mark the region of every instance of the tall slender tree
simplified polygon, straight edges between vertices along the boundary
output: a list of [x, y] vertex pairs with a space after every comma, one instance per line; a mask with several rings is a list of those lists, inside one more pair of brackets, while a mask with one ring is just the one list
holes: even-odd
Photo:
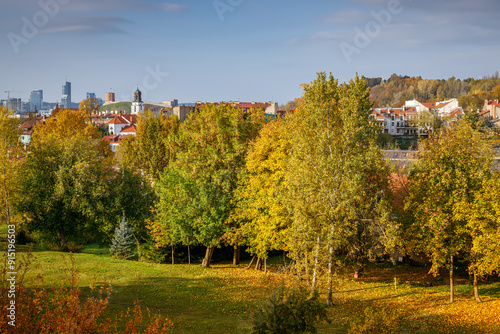
[[304, 240], [303, 248], [313, 250], [313, 290], [317, 279], [317, 269], [322, 253], [327, 258], [329, 287], [327, 301], [331, 303], [333, 264], [333, 255], [335, 250], [344, 247], [349, 250], [349, 254], [357, 264], [356, 273], [360, 273], [368, 256], [375, 246], [381, 244], [382, 238], [388, 227], [387, 203], [384, 199], [388, 176], [388, 166], [382, 160], [381, 153], [376, 147], [376, 132], [368, 117], [370, 113], [369, 91], [365, 80], [357, 76], [347, 84], [339, 85], [331, 74], [328, 78], [325, 73], [319, 73], [316, 80], [304, 86], [304, 96], [293, 118], [292, 148], [289, 171], [287, 175], [291, 191], [291, 205], [294, 209], [298, 240]]
[[454, 266], [456, 257], [462, 252], [470, 253], [471, 230], [468, 226], [468, 216], [463, 214], [463, 210], [473, 204], [476, 193], [481, 190], [483, 181], [489, 178], [491, 174], [492, 160], [491, 142], [482, 134], [478, 131], [473, 129], [468, 122], [462, 120], [448, 128], [437, 132], [419, 143], [419, 158], [410, 175], [409, 186], [409, 193], [405, 207], [406, 211], [412, 215], [413, 222], [404, 233], [412, 238], [408, 242], [414, 249], [429, 254], [432, 264], [430, 272], [437, 274], [440, 268], [447, 267], [449, 271], [450, 289], [450, 302], [454, 302]]

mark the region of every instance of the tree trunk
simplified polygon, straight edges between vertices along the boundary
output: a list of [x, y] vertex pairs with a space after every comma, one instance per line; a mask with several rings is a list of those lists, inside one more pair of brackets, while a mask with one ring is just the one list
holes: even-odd
[[256, 263], [255, 270], [262, 270], [262, 262], [263, 262], [261, 258], [258, 258]]
[[267, 258], [265, 258], [264, 261], [264, 273], [266, 276], [267, 272]]
[[333, 254], [333, 247], [329, 245], [329, 249], [328, 268], [328, 280], [327, 284], [328, 288], [327, 293], [327, 297], [326, 304], [328, 305], [332, 305], [332, 285], [333, 265], [333, 258], [332, 260]]
[[360, 278], [362, 276], [364, 268], [361, 266], [359, 266], [359, 267], [355, 269], [353, 277], [356, 279]]
[[306, 279], [306, 283], [309, 287], [311, 284], [309, 274], [309, 267], [308, 254], [306, 251], [305, 256], [305, 271]]
[[296, 260], [295, 266], [296, 268], [297, 282], [298, 284], [301, 280], [300, 265], [299, 254], [297, 251]]
[[250, 269], [253, 264], [255, 261], [257, 256], [255, 255], [254, 255], [251, 260], [247, 268], [245, 269]]
[[205, 267], [210, 267], [210, 264], [211, 260], [215, 247], [208, 246], [207, 245], [206, 254], [202, 262], [202, 266]]
[[474, 272], [473, 283], [473, 287], [474, 295], [476, 302], [477, 302], [479, 303], [483, 301], [480, 299], [478, 287], [478, 278], [476, 272]]
[[454, 301], [454, 276], [453, 265], [454, 261], [453, 256], [454, 255], [450, 256], [450, 266], [449, 270], [450, 286], [450, 303], [453, 303]]
[[319, 258], [320, 239], [320, 236], [318, 236], [317, 239], [315, 254], [313, 271], [313, 275], [312, 282], [311, 291], [314, 292], [316, 288], [317, 280], [317, 270]]
[[175, 248], [174, 245], [171, 245], [171, 262], [173, 266], [175, 263], [174, 256], [174, 252]]
[[234, 247], [233, 254], [233, 265], [239, 265], [240, 263], [240, 246], [235, 245]]
[[190, 266], [191, 262], [190, 247], [190, 246], [188, 243], [187, 247], [188, 253], [188, 263]]
[[61, 247], [64, 249], [67, 245], [67, 243], [64, 232], [61, 228], [60, 233], [60, 239]]

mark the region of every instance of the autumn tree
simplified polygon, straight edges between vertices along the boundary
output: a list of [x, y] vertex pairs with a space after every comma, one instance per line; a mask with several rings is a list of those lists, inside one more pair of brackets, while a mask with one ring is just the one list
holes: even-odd
[[[227, 230], [227, 222], [230, 212], [234, 209], [233, 196], [237, 184], [238, 176], [244, 165], [245, 154], [249, 140], [257, 135], [262, 123], [263, 115], [262, 111], [254, 111], [246, 112], [238, 108], [226, 104], [206, 105], [200, 112], [192, 114], [181, 126], [177, 143], [177, 149], [176, 160], [172, 162], [164, 177], [158, 184], [160, 200], [156, 208], [160, 214], [160, 224], [168, 225], [172, 222], [182, 223], [186, 220], [197, 242], [208, 247], [202, 265], [208, 267], [214, 250], [219, 244], [221, 238]], [[165, 209], [171, 205], [179, 205], [182, 209], [182, 215], [178, 216], [175, 210]], [[174, 204], [169, 203], [170, 198], [176, 198]]]
[[82, 100], [79, 105], [79, 110], [87, 115], [98, 114], [100, 110], [100, 104], [98, 99], [93, 97]]
[[434, 133], [427, 139], [420, 142], [419, 147], [419, 158], [410, 174], [409, 187], [409, 193], [405, 207], [406, 211], [413, 217], [413, 224], [407, 227], [405, 235], [410, 236], [406, 242], [415, 252], [422, 251], [429, 255], [432, 262], [431, 273], [437, 274], [440, 268], [447, 267], [449, 271], [450, 283], [450, 302], [454, 301], [454, 265], [456, 257], [463, 252], [470, 253], [471, 230], [468, 226], [468, 218], [462, 211], [473, 203], [476, 194], [481, 188], [483, 181], [491, 175], [491, 143], [482, 133], [473, 129], [468, 122], [462, 120], [448, 128]]
[[497, 273], [499, 273], [500, 267], [500, 175], [496, 172], [488, 178], [484, 180], [481, 188], [475, 195], [473, 203], [470, 203], [457, 209], [457, 216], [461, 216], [467, 223], [466, 227], [470, 234], [469, 271], [473, 276], [473, 290], [476, 301], [481, 302], [479, 294], [479, 278]]
[[144, 115], [140, 115], [138, 120], [136, 136], [129, 136], [121, 142], [120, 147], [122, 157], [121, 164], [127, 166], [143, 170], [151, 178], [157, 180], [161, 174], [169, 164], [173, 157], [174, 151], [171, 145], [179, 127], [179, 119], [175, 116], [160, 115], [156, 118], [151, 111]]
[[24, 154], [20, 142], [19, 121], [12, 114], [5, 110], [3, 106], [0, 106], [0, 185], [1, 189], [0, 194], [0, 205], [1, 209], [0, 216], [0, 222], [2, 223], [11, 224], [11, 215], [12, 201], [19, 164]]
[[237, 232], [241, 234], [252, 253], [257, 255], [259, 259], [266, 259], [270, 250], [287, 250], [291, 242], [292, 215], [286, 205], [286, 200], [288, 189], [285, 177], [291, 146], [287, 120], [277, 119], [264, 125], [257, 138], [250, 146], [246, 159], [245, 169], [246, 173], [242, 175], [242, 184], [238, 192], [239, 196], [234, 219], [239, 221]]
[[98, 130], [91, 124], [87, 115], [83, 111], [60, 110], [56, 117], [49, 118], [44, 125], [39, 125], [35, 130], [30, 148], [30, 153], [22, 164], [19, 174], [19, 190], [16, 202], [16, 210], [24, 215], [29, 230], [43, 232], [51, 238], [59, 240], [61, 247], [66, 247], [68, 238], [77, 238], [88, 233], [97, 231], [96, 218], [105, 208], [102, 207], [108, 192], [108, 186], [107, 181], [110, 170], [111, 152], [108, 144], [102, 140]]
[[389, 231], [387, 203], [384, 199], [384, 191], [388, 185], [388, 166], [382, 159], [380, 150], [376, 146], [376, 128], [369, 120], [370, 109], [369, 92], [364, 79], [357, 76], [347, 84], [339, 85], [331, 74], [328, 78], [325, 73], [318, 73], [317, 79], [311, 83], [304, 86], [304, 96], [293, 118], [291, 139], [292, 145], [289, 172], [287, 176], [291, 191], [290, 197], [295, 216], [295, 231], [302, 231], [296, 240], [304, 240], [304, 248], [313, 249], [313, 290], [317, 279], [316, 273], [320, 255], [325, 249], [328, 265], [328, 290], [327, 302], [331, 303], [331, 291], [334, 251], [345, 247], [349, 250], [349, 254], [356, 264], [356, 275], [361, 273], [365, 263], [376, 245], [381, 245], [381, 235], [390, 235]]

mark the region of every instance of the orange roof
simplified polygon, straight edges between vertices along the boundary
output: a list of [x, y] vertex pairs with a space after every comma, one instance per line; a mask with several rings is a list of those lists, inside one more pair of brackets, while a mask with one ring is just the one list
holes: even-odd
[[461, 108], [457, 108], [455, 109], [450, 113], [450, 117], [456, 116], [460, 116], [464, 115], [464, 114]]
[[437, 107], [436, 106], [436, 104], [434, 103], [421, 103], [422, 105], [429, 109]]
[[124, 114], [122, 115], [118, 115], [108, 122], [108, 124], [136, 124], [137, 122], [137, 117], [136, 115]]
[[120, 131], [120, 133], [136, 133], [137, 131], [137, 129], [135, 125], [131, 125], [127, 126]]

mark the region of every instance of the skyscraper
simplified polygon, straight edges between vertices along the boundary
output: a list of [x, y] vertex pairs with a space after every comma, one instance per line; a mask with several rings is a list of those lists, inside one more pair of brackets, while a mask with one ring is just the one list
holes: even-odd
[[87, 99], [90, 98], [96, 98], [96, 94], [92, 92], [87, 92]]
[[30, 99], [29, 110], [34, 111], [35, 109], [39, 111], [39, 110], [43, 109], [43, 90], [36, 90], [31, 92]]
[[61, 107], [64, 108], [71, 108], [71, 83], [66, 81], [65, 83], [66, 84], [62, 86], [62, 90]]

